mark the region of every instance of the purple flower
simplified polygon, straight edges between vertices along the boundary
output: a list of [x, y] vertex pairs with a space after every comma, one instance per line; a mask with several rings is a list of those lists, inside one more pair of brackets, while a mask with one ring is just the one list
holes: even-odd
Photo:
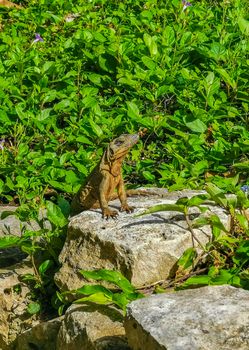
[[183, 11], [187, 8], [193, 5], [189, 2], [185, 0], [182, 0], [183, 10]]
[[241, 189], [244, 193], [248, 195], [249, 193], [249, 185], [243, 185], [241, 188]]
[[0, 142], [0, 150], [4, 150], [4, 147], [5, 139], [1, 139]]
[[37, 42], [43, 42], [44, 40], [40, 35], [39, 33], [35, 33], [35, 40], [31, 43], [33, 44]]

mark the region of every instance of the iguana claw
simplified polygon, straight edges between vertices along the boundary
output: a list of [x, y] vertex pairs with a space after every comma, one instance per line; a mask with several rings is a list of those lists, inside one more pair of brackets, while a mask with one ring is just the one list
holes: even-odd
[[134, 207], [132, 207], [127, 204], [123, 205], [122, 204], [120, 211], [123, 212], [121, 211], [126, 211], [126, 213], [132, 213], [134, 211]]
[[117, 219], [118, 213], [116, 210], [111, 210], [108, 208], [109, 209], [104, 209], [103, 212], [102, 216], [104, 219], [105, 217], [107, 221], [110, 218]]

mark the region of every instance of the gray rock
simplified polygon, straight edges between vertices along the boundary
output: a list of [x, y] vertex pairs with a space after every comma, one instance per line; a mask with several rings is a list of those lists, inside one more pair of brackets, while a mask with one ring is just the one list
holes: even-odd
[[[120, 213], [117, 220], [102, 220], [100, 209], [86, 211], [72, 218], [69, 225], [66, 242], [59, 258], [62, 266], [55, 278], [57, 285], [63, 290], [69, 290], [81, 287], [84, 281], [78, 270], [90, 270], [104, 268], [119, 271], [129, 279], [136, 286], [147, 285], [166, 278], [183, 252], [192, 245], [190, 235], [183, 215], [176, 212], [160, 212], [137, 218], [136, 214], [142, 213], [145, 209], [157, 204], [174, 203], [181, 196], [192, 196], [201, 192], [191, 191], [184, 191], [172, 193], [168, 193], [160, 191], [158, 196], [151, 195], [146, 197], [129, 197], [129, 203], [137, 208], [133, 214]], [[209, 228], [195, 231], [201, 241], [205, 242], [207, 238], [203, 231], [209, 234]], [[112, 201], [110, 207], [119, 208], [119, 201]]]
[[[21, 236], [25, 229], [36, 231], [38, 231], [40, 228], [39, 224], [36, 221], [32, 220], [29, 222], [22, 222], [14, 215], [10, 215], [5, 218], [0, 220], [0, 238], [6, 235], [10, 235]], [[17, 247], [12, 247], [7, 249], [0, 249], [0, 268], [4, 268], [15, 264], [21, 261], [28, 256], [24, 253]], [[15, 212], [18, 207], [14, 206], [0, 206], [0, 217], [3, 212]], [[45, 222], [44, 224], [45, 228], [51, 229], [51, 224], [46, 219], [46, 213], [44, 210], [40, 210], [39, 219], [44, 218], [45, 216]]]
[[79, 306], [73, 305], [67, 311], [58, 335], [56, 350], [77, 350], [81, 349], [92, 350], [129, 350], [123, 326], [123, 318], [120, 312], [114, 308], [105, 306], [105, 307], [98, 305], [83, 305]]
[[197, 289], [181, 291], [170, 294], [162, 294], [153, 296], [135, 301], [128, 306], [125, 326], [129, 344], [133, 350], [184, 350], [249, 350], [249, 292], [229, 286], [210, 286]]
[[[6, 234], [20, 235], [22, 228], [21, 222], [13, 215], [10, 215], [5, 218], [0, 220], [0, 237]], [[0, 206], [0, 217], [2, 213], [6, 211], [9, 212], [13, 212], [18, 208], [14, 206]]]
[[[23, 222], [19, 220], [19, 218], [14, 215], [10, 215], [5, 218], [0, 220], [0, 237], [9, 234], [13, 235], [20, 236], [25, 228], [27, 229], [36, 231], [40, 229], [40, 227], [38, 223], [34, 220], [30, 220], [29, 222]], [[46, 211], [44, 210], [40, 210], [39, 215], [39, 220], [43, 219], [45, 220], [44, 224], [45, 228], [51, 229], [51, 225], [47, 219], [46, 218]], [[6, 211], [9, 212], [13, 212], [14, 213], [18, 207], [16, 206], [0, 206], [0, 218], [2, 214], [2, 213]]]

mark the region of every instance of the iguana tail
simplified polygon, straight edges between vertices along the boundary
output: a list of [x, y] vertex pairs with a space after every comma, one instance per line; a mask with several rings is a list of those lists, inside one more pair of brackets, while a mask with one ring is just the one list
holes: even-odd
[[[147, 188], [149, 189], [133, 189], [127, 190], [125, 191], [127, 196], [127, 197], [138, 196], [160, 196], [162, 195], [153, 189]], [[118, 198], [118, 194], [116, 192], [112, 194], [109, 200], [111, 201], [116, 199]]]

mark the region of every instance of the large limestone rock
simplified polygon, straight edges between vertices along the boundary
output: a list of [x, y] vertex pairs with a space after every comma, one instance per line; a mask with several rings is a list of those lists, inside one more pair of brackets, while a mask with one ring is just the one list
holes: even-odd
[[81, 349], [92, 350], [129, 350], [125, 335], [125, 332], [123, 326], [123, 318], [120, 312], [113, 307], [88, 305], [79, 305], [81, 306], [72, 305], [67, 311], [58, 335], [56, 350], [77, 350]]
[[150, 350], [229, 350], [249, 350], [249, 292], [229, 286], [213, 286], [197, 289], [182, 291], [170, 294], [161, 294], [138, 300], [131, 303], [128, 307], [125, 325], [128, 341], [133, 350], [139, 350], [143, 349]]
[[[158, 196], [151, 195], [146, 197], [129, 197], [129, 203], [137, 208], [133, 214], [120, 213], [117, 220], [104, 220], [101, 216], [101, 211], [97, 209], [83, 212], [71, 219], [65, 244], [59, 258], [62, 267], [55, 277], [56, 284], [63, 290], [69, 290], [81, 287], [84, 281], [79, 273], [80, 269], [90, 270], [103, 268], [117, 270], [124, 274], [136, 286], [147, 285], [166, 278], [178, 259], [186, 249], [192, 245], [189, 231], [187, 229], [183, 215], [175, 212], [160, 212], [142, 217], [136, 217], [135, 215], [141, 213], [147, 208], [157, 204], [174, 203], [179, 197], [196, 195], [196, 191], [187, 191], [168, 193], [159, 189]], [[202, 242], [208, 239], [202, 231], [197, 231], [197, 235]], [[110, 206], [116, 208], [120, 207], [119, 201], [113, 201]], [[209, 232], [207, 227], [204, 232]]]

